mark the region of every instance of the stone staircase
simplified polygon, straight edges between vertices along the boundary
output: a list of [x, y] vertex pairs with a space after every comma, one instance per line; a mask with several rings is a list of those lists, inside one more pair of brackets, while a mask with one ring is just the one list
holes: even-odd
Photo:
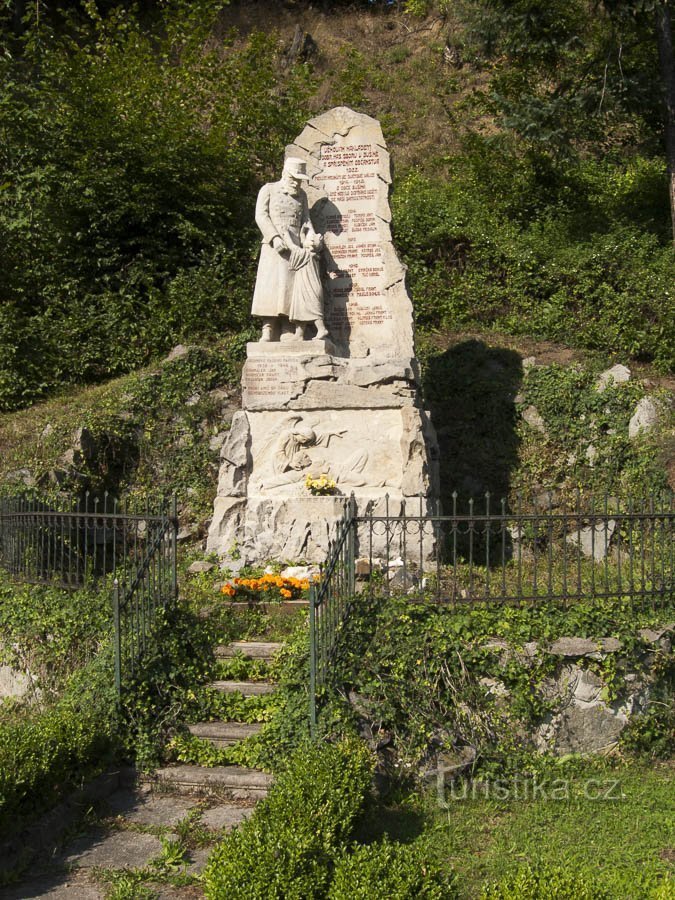
[[[209, 767], [194, 765], [169, 765], [159, 769], [145, 780], [155, 791], [162, 792], [213, 795], [234, 800], [257, 800], [265, 796], [273, 779], [269, 773], [234, 765]], [[206, 739], [216, 747], [221, 748], [245, 739], [259, 732], [263, 725], [232, 721], [209, 721], [196, 723], [188, 726], [191, 733], [199, 738]], [[215, 648], [216, 658], [224, 660], [232, 659], [241, 655], [245, 659], [269, 662], [283, 646], [281, 642], [236, 641]], [[276, 684], [266, 681], [215, 680], [208, 685], [211, 689], [224, 693], [237, 693], [247, 697], [272, 694], [276, 688]]]

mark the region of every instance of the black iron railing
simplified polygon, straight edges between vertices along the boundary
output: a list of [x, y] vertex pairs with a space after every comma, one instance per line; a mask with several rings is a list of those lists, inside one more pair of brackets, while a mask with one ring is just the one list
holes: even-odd
[[431, 512], [418, 501], [399, 503], [396, 514], [389, 513], [387, 497], [382, 511], [354, 517], [362, 571], [367, 572], [368, 590], [387, 594], [393, 591], [446, 603], [535, 603], [545, 601], [611, 600], [656, 608], [671, 603], [675, 589], [675, 507], [672, 494], [654, 495], [647, 499], [583, 496], [580, 492], [569, 498], [558, 498], [552, 491], [530, 502], [518, 497], [511, 508], [504, 499], [495, 504], [489, 494], [463, 501], [454, 493], [449, 513]]
[[510, 506], [505, 499], [495, 504], [491, 495], [463, 500], [453, 493], [451, 510], [444, 514], [426, 498], [405, 501], [385, 497], [359, 511], [353, 496], [346, 504], [318, 583], [312, 588], [310, 606], [310, 724], [314, 733], [318, 698], [330, 679], [336, 657], [340, 655], [340, 637], [346, 617], [357, 595], [382, 596], [405, 593], [412, 601], [456, 605], [571, 603], [583, 601], [623, 604], [636, 608], [675, 609], [675, 505], [672, 493], [642, 499], [586, 496], [578, 492], [569, 498], [550, 491], [529, 502], [520, 497]]
[[310, 729], [314, 736], [316, 725], [317, 695], [324, 687], [330, 676], [332, 659], [337, 651], [340, 632], [355, 594], [355, 545], [356, 533], [354, 527], [356, 512], [356, 503], [353, 495], [345, 502], [342, 516], [337, 525], [335, 539], [329, 543], [328, 557], [322, 570], [320, 583], [310, 586], [309, 620], [310, 640]]
[[137, 502], [117, 500], [106, 495], [100, 498], [87, 495], [50, 501], [24, 496], [0, 498], [0, 565], [20, 581], [55, 585], [69, 590], [112, 583], [112, 614], [114, 627], [115, 681], [119, 692], [125, 679], [135, 674], [161, 608], [177, 596], [176, 557], [177, 520], [175, 499]]

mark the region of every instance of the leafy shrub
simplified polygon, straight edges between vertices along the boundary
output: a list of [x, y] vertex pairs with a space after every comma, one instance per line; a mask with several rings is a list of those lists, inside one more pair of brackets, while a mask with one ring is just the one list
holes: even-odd
[[601, 887], [592, 879], [581, 873], [573, 872], [561, 867], [545, 866], [534, 868], [527, 865], [514, 874], [508, 876], [501, 881], [485, 887], [480, 896], [482, 900], [610, 900], [612, 894]]
[[555, 166], [515, 154], [499, 142], [488, 145], [472, 142], [463, 155], [452, 159], [452, 181], [443, 183], [414, 171], [399, 182], [392, 200], [397, 242], [408, 267], [417, 320], [421, 325], [486, 326], [567, 342], [571, 345], [653, 360], [663, 370], [675, 365], [675, 339], [670, 325], [675, 307], [672, 285], [675, 278], [673, 252], [653, 226], [660, 214], [644, 200], [639, 188], [663, 174], [639, 158], [632, 167], [583, 162]]
[[346, 741], [335, 745], [306, 745], [295, 753], [263, 802], [258, 805], [252, 817], [228, 836], [212, 855], [204, 875], [205, 892], [208, 899], [227, 898], [231, 900], [304, 900], [324, 896], [329, 884], [333, 862], [343, 851], [362, 808], [371, 777], [371, 757], [365, 747], [358, 741]]
[[104, 589], [99, 591], [87, 590], [69, 591], [54, 587], [20, 584], [13, 581], [0, 568], [0, 632], [3, 636], [3, 644], [0, 648], [0, 661], [37, 676], [39, 688], [44, 691], [57, 690], [68, 676], [94, 658], [111, 625], [109, 592]]
[[[103, 17], [94, 3], [81, 4], [78, 12], [53, 11], [52, 17], [39, 15], [41, 5], [30, 6], [24, 43], [8, 39], [0, 26], [0, 168], [4, 172], [0, 193], [0, 270], [3, 274], [0, 305], [0, 387], [0, 409], [16, 408], [63, 382], [93, 381], [140, 366], [183, 336], [241, 329], [248, 319], [258, 235], [252, 216], [257, 188], [270, 169], [279, 167], [283, 150], [304, 119], [304, 98], [308, 81], [306, 69], [286, 70], [280, 83], [276, 39], [253, 33], [238, 47], [231, 36], [208, 42], [219, 4], [206, 0], [193, 4], [165, 4], [141, 21], [137, 12], [118, 4]], [[69, 19], [50, 30], [61, 14]]]
[[198, 685], [207, 681], [214, 671], [213, 637], [209, 623], [195, 615], [183, 602], [167, 604], [158, 614], [158, 620], [149, 639], [141, 670], [125, 685], [124, 723], [124, 737], [127, 748], [135, 758], [139, 767], [148, 768], [159, 763], [163, 746], [179, 722], [199, 708]]
[[5, 829], [13, 825], [18, 814], [25, 815], [47, 807], [57, 799], [63, 791], [76, 784], [86, 777], [102, 771], [114, 752], [117, 730], [116, 726], [114, 684], [111, 661], [108, 653], [102, 653], [89, 665], [73, 676], [61, 698], [43, 711], [33, 710], [11, 722], [0, 723], [0, 828]]
[[415, 900], [419, 897], [428, 900], [450, 900], [458, 896], [454, 877], [441, 869], [439, 865], [428, 860], [422, 846], [418, 843], [407, 845], [392, 843], [385, 837], [381, 843], [359, 847], [338, 861], [328, 896], [332, 900]]
[[664, 698], [663, 702], [653, 704], [646, 713], [632, 717], [628, 725], [621, 735], [621, 745], [623, 749], [631, 753], [642, 756], [647, 756], [653, 759], [670, 759], [675, 752], [675, 702], [672, 696]]

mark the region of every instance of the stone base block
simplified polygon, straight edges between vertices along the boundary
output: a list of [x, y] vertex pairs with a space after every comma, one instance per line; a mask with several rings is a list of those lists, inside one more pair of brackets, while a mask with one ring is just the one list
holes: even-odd
[[[206, 550], [217, 553], [226, 561], [236, 559], [249, 563], [260, 563], [268, 560], [318, 563], [325, 562], [331, 540], [335, 539], [337, 525], [343, 515], [347, 498], [343, 496], [295, 497], [250, 497], [217, 498]], [[424, 567], [424, 563], [434, 558], [437, 541], [432, 529], [417, 519], [430, 513], [428, 498], [379, 497], [373, 500], [364, 495], [356, 495], [357, 513], [362, 519], [356, 535], [355, 555], [386, 559], [392, 561], [405, 559], [406, 563]], [[405, 510], [406, 519], [401, 518]]]

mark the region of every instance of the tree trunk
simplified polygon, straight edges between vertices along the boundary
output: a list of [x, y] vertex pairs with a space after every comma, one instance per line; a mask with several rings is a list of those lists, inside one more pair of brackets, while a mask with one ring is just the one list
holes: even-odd
[[666, 109], [665, 124], [665, 137], [671, 217], [673, 236], [673, 244], [675, 249], [675, 59], [673, 49], [673, 41], [671, 11], [669, 0], [665, 0], [656, 6], [656, 32], [662, 81], [664, 88], [664, 93]]

